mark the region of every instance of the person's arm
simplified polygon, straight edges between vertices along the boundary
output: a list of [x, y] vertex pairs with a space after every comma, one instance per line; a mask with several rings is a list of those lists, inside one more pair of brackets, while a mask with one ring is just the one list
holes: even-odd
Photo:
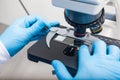
[[86, 45], [82, 45], [80, 48], [79, 52], [78, 53], [78, 70], [75, 76], [74, 77], [72, 76], [71, 75], [66, 68], [63, 63], [57, 60], [54, 60], [52, 63], [53, 66], [55, 70], [55, 72], [59, 80], [119, 80], [120, 78], [120, 50], [117, 46], [113, 45], [111, 45], [107, 46], [105, 42], [101, 41], [98, 41], [93, 43], [92, 52], [93, 55], [89, 55], [91, 54], [89, 51], [88, 47]]
[[0, 64], [6, 62], [7, 61], [11, 58], [7, 50], [2, 42], [0, 40]]
[[[50, 28], [55, 26], [59, 26], [59, 23], [57, 22], [48, 22], [42, 18], [35, 16], [27, 16], [23, 18], [17, 20], [4, 31], [0, 36], [1, 46], [4, 46], [2, 47], [1, 48], [0, 55], [2, 55], [5, 57], [3, 58], [7, 60], [8, 59], [13, 56], [19, 51], [27, 44], [31, 41], [40, 39], [41, 38], [49, 32], [49, 27]], [[3, 47], [6, 48], [7, 51], [3, 52], [2, 51], [4, 50]], [[1, 58], [0, 57], [0, 62], [2, 62], [2, 57], [0, 56]], [[4, 55], [7, 54], [11, 56], [7, 57], [9, 56], [4, 56]], [[44, 29], [46, 26], [48, 29]]]

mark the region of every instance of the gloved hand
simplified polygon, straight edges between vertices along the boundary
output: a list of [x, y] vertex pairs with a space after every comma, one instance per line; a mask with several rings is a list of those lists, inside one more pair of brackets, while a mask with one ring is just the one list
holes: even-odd
[[54, 60], [52, 63], [53, 66], [55, 70], [56, 74], [58, 78], [58, 79], [63, 80], [104, 80], [102, 79], [107, 80], [113, 80], [120, 79], [120, 60], [119, 62], [120, 58], [120, 49], [117, 47], [113, 45], [107, 46], [106, 45], [103, 41], [98, 41], [94, 43], [93, 44], [93, 55], [90, 55], [90, 53], [87, 46], [83, 45], [80, 48], [78, 55], [78, 70], [75, 76], [76, 77], [72, 77], [70, 73], [69, 73], [64, 65], [64, 64], [57, 60]]
[[[57, 22], [49, 22], [49, 23], [42, 18], [40, 18], [36, 16], [26, 16], [26, 17], [16, 20], [11, 26], [6, 29], [4, 33], [0, 36], [0, 39], [7, 49], [11, 57], [12, 56], [13, 56], [20, 50], [28, 43], [33, 40], [36, 40], [41, 38], [46, 34], [48, 33], [50, 27], [57, 26], [59, 26], [59, 23]], [[48, 30], [46, 29], [44, 29], [46, 25], [47, 29], [48, 28]]]

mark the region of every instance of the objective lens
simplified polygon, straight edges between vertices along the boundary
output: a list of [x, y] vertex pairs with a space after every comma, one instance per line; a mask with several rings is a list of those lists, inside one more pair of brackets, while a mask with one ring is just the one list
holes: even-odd
[[86, 27], [75, 27], [74, 31], [74, 35], [77, 37], [84, 37], [86, 33]]
[[102, 29], [101, 25], [104, 23], [105, 19], [104, 12], [105, 14], [104, 9], [104, 7], [99, 13], [95, 15], [91, 15], [83, 13], [73, 11], [65, 9], [64, 16], [65, 14], [65, 19], [69, 24], [75, 28], [74, 33], [75, 36], [78, 37], [84, 37], [86, 33], [86, 28], [90, 28], [92, 34], [94, 34], [98, 33], [102, 31]]
[[101, 27], [103, 26], [93, 26], [95, 27], [90, 27], [90, 29], [92, 33], [92, 34], [96, 34], [101, 32], [103, 28]]

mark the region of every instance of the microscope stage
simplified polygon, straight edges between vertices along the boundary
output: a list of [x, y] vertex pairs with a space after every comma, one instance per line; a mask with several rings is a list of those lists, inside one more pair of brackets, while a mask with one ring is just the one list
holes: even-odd
[[46, 44], [46, 39], [45, 41], [46, 37], [45, 37], [43, 38], [36, 43], [31, 47], [29, 48], [28, 53], [28, 59], [34, 61], [35, 62], [42, 61], [46, 63], [51, 64], [51, 61], [55, 60], [59, 60], [63, 62], [68, 68], [68, 69], [72, 70], [72, 74], [73, 73], [76, 71], [77, 67], [77, 52], [76, 55], [72, 56], [68, 56], [64, 54], [63, 53], [63, 52], [68, 45], [64, 44], [62, 44], [59, 42], [55, 40], [52, 40], [51, 42], [51, 46], [49, 49]]
[[[50, 45], [50, 49], [46, 44], [46, 36], [41, 39], [28, 49], [28, 59], [35, 62], [41, 61], [46, 63], [51, 64], [51, 61], [55, 60], [59, 60], [64, 63], [69, 71], [72, 75], [76, 75], [75, 74], [77, 70], [77, 54], [79, 49], [78, 47], [80, 46], [75, 47], [77, 46], [74, 47], [74, 39], [70, 38], [63, 37], [59, 35], [56, 34], [52, 40], [51, 39]], [[93, 35], [95, 36], [102, 40], [104, 40], [107, 44], [108, 45], [115, 45], [119, 47], [120, 47], [120, 40], [118, 40], [111, 38], [106, 37], [99, 35]], [[71, 53], [75, 53], [71, 55], [70, 53], [69, 55], [69, 51], [68, 51], [70, 48], [74, 50], [70, 52]], [[82, 43], [83, 43], [83, 41], [79, 41]]]

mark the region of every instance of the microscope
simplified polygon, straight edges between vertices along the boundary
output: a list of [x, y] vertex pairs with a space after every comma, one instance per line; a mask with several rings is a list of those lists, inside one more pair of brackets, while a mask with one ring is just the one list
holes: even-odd
[[[69, 28], [65, 26], [60, 25], [59, 27], [55, 27], [51, 28], [49, 33], [43, 38], [37, 42], [32, 46], [28, 49], [28, 59], [35, 62], [42, 61], [46, 63], [51, 64], [51, 61], [56, 59], [59, 60], [65, 64], [69, 72], [74, 76], [77, 70], [77, 54], [80, 46], [83, 45], [83, 44], [88, 46], [90, 51], [91, 51], [92, 47], [91, 46], [94, 41], [99, 40], [104, 40], [109, 46], [110, 44], [117, 45], [119, 48], [120, 46], [120, 40], [118, 40], [100, 35], [98, 35], [103, 29], [102, 24], [104, 23], [105, 19], [105, 8], [104, 10], [105, 5], [110, 1], [108, 0], [52, 0], [53, 5], [66, 9], [64, 11], [65, 20], [66, 20], [68, 24], [69, 24], [74, 28]], [[89, 32], [87, 32], [87, 29], [89, 29]], [[91, 54], [92, 56], [92, 53]]]

